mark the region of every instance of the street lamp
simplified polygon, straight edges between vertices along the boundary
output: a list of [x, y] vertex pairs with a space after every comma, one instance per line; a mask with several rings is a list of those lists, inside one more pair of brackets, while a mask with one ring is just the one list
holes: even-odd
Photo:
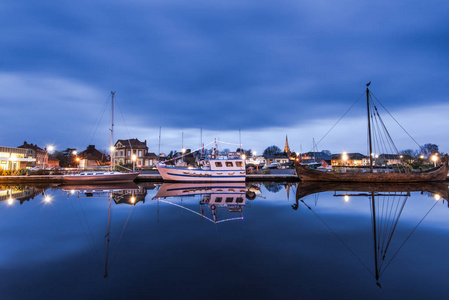
[[343, 152], [342, 157], [343, 162], [345, 167], [345, 173], [346, 171], [346, 161], [348, 160], [348, 156], [346, 152]]
[[434, 163], [434, 167], [436, 167], [436, 163], [438, 159], [437, 152], [436, 154], [432, 156], [432, 160]]
[[133, 167], [133, 172], [135, 172], [135, 163], [137, 158], [135, 154], [132, 155]]
[[76, 157], [75, 161], [76, 159], [77, 170], [79, 167], [80, 158], [78, 157]]

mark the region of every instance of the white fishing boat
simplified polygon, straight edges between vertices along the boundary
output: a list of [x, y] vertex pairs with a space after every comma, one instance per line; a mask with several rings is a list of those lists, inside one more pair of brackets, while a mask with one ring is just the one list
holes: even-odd
[[[93, 184], [116, 183], [120, 183], [133, 182], [136, 177], [138, 176], [139, 172], [126, 173], [114, 171], [114, 166], [111, 152], [111, 162], [109, 171], [85, 171], [75, 174], [63, 175], [62, 180], [64, 184]], [[114, 112], [113, 106], [114, 100], [114, 92], [111, 92], [111, 151], [113, 151], [113, 138], [114, 116], [113, 112]]]
[[167, 165], [162, 163], [157, 166], [157, 168], [164, 181], [181, 182], [244, 182], [246, 179], [246, 170], [245, 161], [242, 159], [207, 159], [202, 161], [198, 167], [187, 167]]

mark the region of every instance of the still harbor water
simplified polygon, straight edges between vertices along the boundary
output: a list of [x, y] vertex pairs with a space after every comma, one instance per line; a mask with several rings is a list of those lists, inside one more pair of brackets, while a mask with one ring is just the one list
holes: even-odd
[[445, 183], [425, 185], [306, 185], [270, 183], [252, 184], [146, 184], [139, 186], [70, 187], [42, 186], [2, 186], [0, 198], [1, 245], [0, 274], [1, 299], [448, 299], [449, 293], [446, 282], [449, 268], [449, 222], [448, 187]]

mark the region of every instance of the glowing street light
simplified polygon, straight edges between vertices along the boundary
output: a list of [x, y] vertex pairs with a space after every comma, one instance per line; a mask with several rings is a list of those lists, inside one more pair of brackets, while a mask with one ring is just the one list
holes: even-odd
[[134, 153], [132, 156], [133, 166], [133, 172], [135, 172], [135, 164], [137, 157]]
[[181, 154], [185, 154], [186, 150], [185, 148], [182, 148], [181, 152], [183, 153]]
[[344, 200], [345, 202], [349, 202], [349, 198], [350, 200], [349, 195], [345, 194], [347, 195], [344, 195]]
[[133, 195], [130, 200], [131, 203], [134, 204], [136, 200], [136, 199]]
[[[342, 157], [342, 158], [344, 165], [346, 167], [346, 162], [348, 160], [348, 156], [346, 152], [343, 152]], [[345, 167], [345, 173], [346, 171], [346, 169]]]
[[254, 157], [255, 157], [257, 153], [258, 152], [254, 151], [252, 152], [253, 156]]
[[78, 153], [76, 150], [73, 150], [72, 153], [72, 155], [76, 156]]
[[436, 163], [438, 159], [438, 158], [437, 154], [436, 154], [431, 157], [433, 158], [431, 158], [434, 163], [434, 167], [436, 167]]
[[50, 203], [52, 199], [49, 195], [46, 195], [44, 198], [44, 202], [46, 203]]
[[439, 194], [435, 194], [434, 197], [435, 200], [438, 201], [442, 198], [441, 197]]
[[10, 197], [7, 202], [8, 205], [13, 205], [14, 203], [14, 199], [11, 197]]

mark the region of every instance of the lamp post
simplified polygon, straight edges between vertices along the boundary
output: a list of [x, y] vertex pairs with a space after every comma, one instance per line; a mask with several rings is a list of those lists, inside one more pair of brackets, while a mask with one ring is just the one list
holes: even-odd
[[78, 157], [77, 156], [75, 160], [76, 162], [77, 169], [79, 169], [79, 166], [80, 158]]
[[434, 163], [434, 167], [436, 167], [436, 163], [438, 159], [438, 154], [436, 153], [432, 156], [432, 160]]
[[343, 162], [345, 167], [344, 170], [346, 173], [346, 161], [348, 160], [348, 156], [346, 152], [343, 152], [342, 157]]
[[133, 167], [133, 172], [135, 172], [135, 163], [137, 158], [135, 154], [132, 155]]

